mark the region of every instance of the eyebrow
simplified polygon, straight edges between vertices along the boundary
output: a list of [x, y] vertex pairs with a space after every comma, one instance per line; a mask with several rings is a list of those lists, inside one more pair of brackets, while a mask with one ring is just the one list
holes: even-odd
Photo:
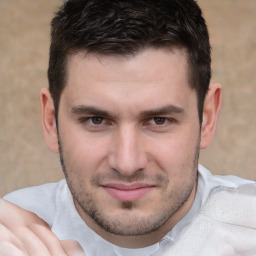
[[98, 116], [103, 116], [109, 118], [114, 118], [114, 115], [110, 114], [110, 113], [102, 109], [91, 106], [79, 105], [78, 106], [72, 107], [71, 112], [74, 114], [80, 114]]
[[163, 107], [155, 109], [143, 111], [140, 115], [144, 117], [151, 116], [159, 116], [163, 115], [178, 114], [182, 114], [184, 113], [184, 109], [180, 107], [173, 105], [168, 105]]
[[[150, 117], [157, 116], [174, 114], [182, 114], [184, 113], [184, 109], [180, 107], [173, 105], [168, 105], [166, 106], [154, 109], [142, 111], [142, 112], [138, 114], [142, 117], [147, 117], [152, 116]], [[79, 106], [72, 107], [71, 112], [74, 114], [83, 115], [81, 114], [86, 115], [101, 116], [109, 118], [115, 118], [116, 116], [104, 110], [97, 107], [82, 105], [77, 105]]]

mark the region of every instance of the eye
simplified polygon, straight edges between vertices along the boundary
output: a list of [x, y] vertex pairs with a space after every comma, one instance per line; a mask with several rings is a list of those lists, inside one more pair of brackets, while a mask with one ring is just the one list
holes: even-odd
[[167, 124], [169, 120], [168, 118], [162, 117], [155, 117], [151, 118], [148, 122], [148, 124], [153, 125], [161, 126]]
[[164, 117], [158, 116], [156, 117], [152, 117], [146, 120], [145, 119], [144, 126], [146, 127], [153, 131], [162, 132], [167, 131], [175, 127], [174, 125], [179, 123], [174, 119], [170, 117]]
[[93, 124], [98, 125], [102, 124], [104, 120], [104, 118], [100, 117], [93, 117], [89, 118], [88, 122], [89, 121]]
[[79, 118], [79, 123], [82, 124], [83, 129], [84, 129], [90, 132], [102, 132], [107, 130], [111, 128], [113, 124], [113, 122], [107, 118], [106, 118], [99, 116], [92, 116], [88, 117], [83, 117]]
[[151, 122], [152, 122], [153, 120], [154, 124], [159, 125], [164, 125], [167, 121], [167, 119], [163, 117], [154, 117]]
[[106, 120], [104, 117], [96, 116], [92, 116], [90, 117], [82, 117], [78, 119], [80, 123], [81, 123], [88, 126], [101, 126], [107, 124], [108, 124], [107, 118]]

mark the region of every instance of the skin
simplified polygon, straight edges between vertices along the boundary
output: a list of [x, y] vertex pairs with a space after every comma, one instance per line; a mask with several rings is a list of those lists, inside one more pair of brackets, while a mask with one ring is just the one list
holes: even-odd
[[201, 130], [198, 117], [196, 92], [189, 85], [187, 61], [185, 51], [181, 49], [148, 49], [132, 57], [121, 57], [90, 55], [80, 53], [70, 56], [68, 63], [68, 76], [67, 83], [62, 93], [59, 108], [57, 130], [53, 102], [48, 89], [43, 89], [41, 93], [42, 116], [44, 132], [47, 145], [54, 152], [60, 152], [63, 169], [77, 209], [84, 221], [103, 238], [119, 246], [134, 248], [147, 246], [157, 242], [188, 212], [192, 205], [195, 196], [197, 183], [197, 165], [199, 150], [208, 146], [213, 138], [221, 100], [221, 87], [217, 84], [211, 86], [206, 97]]
[[34, 214], [20, 208], [13, 204], [2, 199], [0, 199], [0, 252], [0, 256], [27, 256], [31, 255], [44, 256], [85, 256], [82, 248], [76, 241], [70, 240], [60, 241], [50, 230], [48, 224]]

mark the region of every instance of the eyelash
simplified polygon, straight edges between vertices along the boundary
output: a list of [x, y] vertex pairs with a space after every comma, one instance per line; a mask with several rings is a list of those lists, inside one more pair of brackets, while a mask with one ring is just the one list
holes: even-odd
[[[154, 117], [148, 120], [150, 121], [147, 123], [151, 123], [149, 122], [154, 121], [155, 124], [161, 126], [165, 124], [167, 124], [165, 123], [171, 120], [165, 117]], [[156, 123], [159, 122], [160, 121], [160, 123]]]
[[[103, 117], [97, 116], [93, 116], [89, 117], [85, 117], [79, 118], [79, 122], [82, 123], [89, 123], [89, 124], [97, 126], [102, 124], [102, 122], [106, 122], [107, 119]], [[98, 124], [94, 123], [93, 124], [93, 119], [100, 119], [103, 121], [99, 123]]]
[[[89, 128], [97, 130], [104, 130], [107, 126], [111, 126], [113, 123], [110, 119], [99, 116], [92, 116], [88, 117], [84, 117], [78, 119], [80, 123], [88, 125]], [[164, 117], [159, 116], [161, 117], [152, 117], [145, 120], [142, 123], [144, 127], [150, 127], [155, 129], [159, 129], [167, 127], [170, 124], [177, 123], [176, 119]], [[101, 119], [97, 121], [101, 121], [98, 123], [93, 122], [98, 120], [96, 119]], [[159, 120], [161, 124], [157, 124], [157, 123]]]

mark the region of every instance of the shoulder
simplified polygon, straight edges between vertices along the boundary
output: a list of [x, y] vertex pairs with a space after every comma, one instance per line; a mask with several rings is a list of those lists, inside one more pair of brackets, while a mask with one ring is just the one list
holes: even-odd
[[209, 196], [204, 206], [201, 211], [201, 214], [208, 217], [220, 221], [218, 222], [226, 223], [232, 225], [237, 225], [241, 227], [243, 226], [248, 228], [252, 228], [256, 230], [256, 183], [248, 183], [237, 186], [239, 187], [226, 187], [220, 186], [215, 188], [211, 191]]
[[200, 194], [202, 205], [204, 204], [212, 190], [216, 189], [217, 188], [237, 188], [243, 185], [250, 184], [256, 184], [256, 182], [251, 180], [244, 179], [240, 177], [232, 175], [213, 175], [208, 169], [201, 165], [199, 165], [198, 170], [199, 177], [198, 180], [198, 193]]
[[194, 228], [199, 227], [204, 235], [204, 237], [210, 237], [213, 239], [212, 244], [218, 245], [223, 242], [223, 246], [229, 246], [233, 248], [237, 248], [237, 251], [250, 248], [256, 253], [256, 183], [255, 181], [243, 179], [239, 177], [230, 175], [226, 176], [221, 176], [213, 175], [206, 169], [203, 170], [201, 166], [201, 173], [209, 187], [210, 188], [205, 202], [195, 218], [194, 219], [191, 224]]
[[54, 216], [56, 211], [56, 205], [58, 201], [58, 197], [67, 190], [68, 190], [67, 185], [65, 179], [55, 183], [49, 183], [37, 186], [31, 187], [26, 188], [18, 190], [4, 196], [4, 199], [13, 203], [29, 211], [33, 212], [46, 221], [47, 223], [51, 225]]
[[[233, 254], [235, 252], [239, 255], [256, 255], [256, 182], [245, 182], [241, 180], [237, 183], [232, 181], [228, 186], [221, 184], [213, 188], [210, 192], [204, 204], [198, 213], [194, 217], [171, 247], [162, 255], [174, 255], [178, 254], [183, 256], [196, 255], [202, 256], [207, 255], [226, 255], [226, 253]], [[254, 254], [245, 254], [250, 252]]]
[[[253, 212], [256, 217], [256, 182], [251, 180], [247, 180], [236, 176], [229, 175], [225, 176], [215, 175], [211, 174], [211, 172], [202, 166], [199, 166], [199, 172], [201, 181], [204, 192], [205, 196], [203, 203], [201, 212], [209, 216], [214, 216], [214, 218], [224, 222], [225, 221], [223, 218], [227, 217], [227, 221], [230, 221], [232, 216], [242, 216], [245, 220], [250, 219], [248, 215]], [[256, 225], [256, 218], [252, 218], [254, 219]]]
[[215, 175], [211, 173], [208, 169], [201, 165], [199, 165], [198, 170], [200, 179], [207, 185], [212, 188], [217, 187], [215, 186], [234, 187], [232, 188], [238, 187], [242, 185], [247, 184], [256, 183], [255, 181], [245, 179], [237, 176], [231, 175]]

